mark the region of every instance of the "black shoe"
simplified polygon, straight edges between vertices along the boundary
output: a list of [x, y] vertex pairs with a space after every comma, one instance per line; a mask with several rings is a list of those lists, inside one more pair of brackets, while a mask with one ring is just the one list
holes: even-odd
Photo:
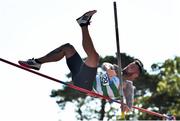
[[93, 11], [89, 11], [84, 14], [80, 17], [76, 19], [76, 20], [81, 27], [83, 26], [87, 26], [91, 24], [90, 23], [91, 18], [93, 15], [94, 14], [98, 11], [95, 10], [91, 10]]

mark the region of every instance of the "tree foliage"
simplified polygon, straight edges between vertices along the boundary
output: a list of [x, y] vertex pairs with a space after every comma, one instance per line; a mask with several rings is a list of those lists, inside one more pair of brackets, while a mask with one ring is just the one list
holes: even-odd
[[157, 77], [158, 83], [155, 85], [156, 89], [148, 100], [149, 100], [149, 103], [152, 103], [153, 107], [157, 107], [159, 111], [165, 114], [175, 115], [177, 119], [180, 119], [180, 81], [180, 57], [176, 57], [173, 59], [166, 59], [164, 63], [154, 64], [153, 63], [152, 68], [156, 73], [157, 71]]

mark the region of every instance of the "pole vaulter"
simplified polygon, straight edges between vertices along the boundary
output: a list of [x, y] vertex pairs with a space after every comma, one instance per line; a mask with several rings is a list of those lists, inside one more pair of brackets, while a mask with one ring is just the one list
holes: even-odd
[[[110, 98], [106, 96], [101, 95], [97, 93], [93, 92], [83, 88], [81, 88], [72, 84], [69, 84], [58, 79], [56, 79], [47, 75], [40, 73], [36, 71], [31, 70], [27, 68], [14, 63], [4, 59], [0, 58], [0, 62], [1, 61], [5, 63], [13, 66], [24, 70], [40, 76], [56, 82], [63, 84], [71, 88], [79, 91], [91, 96], [97, 97], [99, 98], [108, 100], [108, 101], [117, 103], [123, 105], [127, 105], [125, 104], [120, 101], [115, 100]], [[150, 111], [149, 110], [138, 107], [133, 106], [132, 108], [136, 109], [142, 112], [148, 113], [148, 114], [156, 116], [162, 118], [169, 119], [169, 116], [162, 114], [156, 112]]]

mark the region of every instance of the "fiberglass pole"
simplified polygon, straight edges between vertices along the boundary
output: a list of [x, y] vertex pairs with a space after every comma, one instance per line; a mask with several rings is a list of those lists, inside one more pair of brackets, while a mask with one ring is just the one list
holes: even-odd
[[122, 119], [126, 119], [125, 118], [123, 107], [124, 107], [123, 104], [124, 99], [123, 98], [123, 83], [121, 71], [122, 71], [121, 64], [121, 57], [120, 52], [119, 39], [118, 24], [117, 11], [116, 2], [113, 2], [114, 10], [114, 14], [115, 26], [116, 38], [117, 52], [116, 54], [117, 58], [117, 63], [119, 67], [118, 72], [118, 74], [117, 74], [119, 78], [121, 81], [120, 80], [121, 90], [120, 89], [121, 97], [121, 103], [122, 101], [121, 110], [121, 114], [122, 112], [121, 117]]

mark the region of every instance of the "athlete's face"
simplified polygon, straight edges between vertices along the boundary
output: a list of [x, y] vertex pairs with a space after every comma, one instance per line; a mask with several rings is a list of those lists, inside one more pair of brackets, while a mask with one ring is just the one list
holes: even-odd
[[127, 76], [132, 80], [134, 80], [138, 77], [139, 77], [140, 72], [139, 69], [138, 65], [134, 62], [133, 62], [128, 65], [123, 69], [123, 74]]

